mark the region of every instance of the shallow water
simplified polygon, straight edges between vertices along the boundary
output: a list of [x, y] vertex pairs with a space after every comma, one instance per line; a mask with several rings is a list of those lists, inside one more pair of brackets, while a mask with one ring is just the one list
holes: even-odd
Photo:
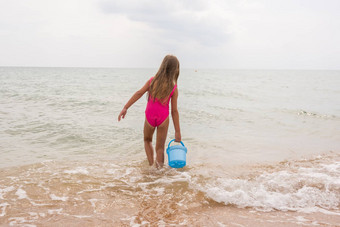
[[[255, 224], [263, 226], [286, 226], [307, 225], [336, 226], [340, 221], [340, 71], [296, 71], [194, 70], [182, 70], [179, 82], [179, 108], [183, 141], [188, 148], [187, 167], [178, 170], [167, 167], [161, 170], [148, 167], [143, 147], [142, 134], [146, 98], [144, 97], [129, 109], [126, 119], [118, 123], [117, 115], [129, 97], [155, 73], [155, 69], [97, 69], [75, 68], [0, 68], [0, 168], [0, 223], [18, 226], [37, 225], [62, 225], [101, 226], [109, 225], [124, 226], [251, 226]], [[171, 124], [167, 142], [174, 136], [174, 130]]]
[[269, 226], [273, 223], [285, 225], [289, 224], [293, 225], [301, 223], [307, 225], [335, 226], [340, 221], [339, 201], [340, 181], [339, 175], [340, 167], [340, 156], [333, 154], [326, 156], [320, 156], [310, 160], [290, 161], [281, 162], [274, 165], [259, 165], [239, 167], [237, 171], [233, 170], [214, 176], [215, 172], [211, 170], [203, 170], [204, 166], [188, 166], [180, 170], [166, 168], [159, 170], [147, 167], [146, 162], [132, 162], [120, 165], [105, 161], [97, 162], [64, 162], [48, 161], [32, 165], [3, 169], [0, 173], [1, 178], [0, 185], [0, 220], [2, 224], [18, 225], [23, 224], [46, 225], [52, 224], [69, 225], [112, 225], [127, 226], [142, 225], [207, 226], [221, 224], [228, 226], [239, 225], [248, 226], [255, 222], [260, 223], [264, 226]]

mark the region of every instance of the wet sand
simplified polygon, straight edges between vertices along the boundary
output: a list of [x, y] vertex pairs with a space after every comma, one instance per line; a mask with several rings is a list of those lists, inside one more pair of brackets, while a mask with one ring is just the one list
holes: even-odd
[[[330, 185], [325, 181], [308, 183], [306, 178], [301, 178], [300, 170], [316, 170], [321, 171], [320, 166], [329, 170], [328, 175], [319, 175], [325, 177], [336, 176], [338, 167], [333, 164], [325, 165], [331, 161], [339, 161], [339, 155], [333, 154], [328, 156], [313, 159], [278, 163], [274, 165], [247, 166], [252, 174], [246, 174], [238, 169], [239, 175], [227, 179], [232, 180], [248, 180], [247, 186], [263, 187], [262, 182], [255, 179], [267, 176], [266, 180], [271, 181], [274, 188], [276, 177], [282, 178], [279, 182], [284, 183], [281, 173], [290, 171], [301, 183], [290, 186], [285, 188], [281, 186], [276, 189], [280, 196], [290, 196], [294, 199], [286, 190], [298, 190], [293, 187], [304, 188], [304, 184], [314, 188], [316, 194], [306, 195], [295, 199], [304, 199], [312, 205], [292, 201], [292, 206], [279, 210], [270, 206], [256, 205], [269, 199], [275, 199], [275, 197], [264, 198], [256, 197], [257, 201], [251, 206], [243, 205], [247, 197], [241, 197], [238, 205], [233, 204], [224, 197], [208, 192], [214, 187], [223, 192], [222, 196], [229, 193], [220, 184], [210, 185], [206, 177], [194, 174], [195, 168], [186, 167], [183, 171], [166, 168], [158, 170], [147, 167], [146, 162], [136, 162], [121, 166], [107, 162], [90, 163], [86, 162], [68, 163], [51, 161], [25, 166], [0, 169], [0, 226], [174, 226], [339, 226], [340, 220], [340, 211], [338, 184]], [[313, 195], [317, 199], [321, 196], [329, 196], [328, 200], [337, 205], [313, 205]], [[236, 184], [234, 190], [251, 195], [243, 185]]]

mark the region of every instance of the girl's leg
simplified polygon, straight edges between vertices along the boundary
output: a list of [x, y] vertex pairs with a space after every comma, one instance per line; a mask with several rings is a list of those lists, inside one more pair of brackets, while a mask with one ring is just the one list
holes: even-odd
[[152, 140], [153, 134], [155, 130], [155, 128], [150, 125], [147, 121], [147, 119], [145, 119], [144, 130], [144, 146], [148, 161], [150, 166], [152, 166], [154, 162], [154, 150], [152, 144]]
[[168, 130], [169, 122], [169, 116], [161, 125], [157, 127], [157, 131], [156, 148], [156, 167], [162, 167], [164, 163], [164, 148]]

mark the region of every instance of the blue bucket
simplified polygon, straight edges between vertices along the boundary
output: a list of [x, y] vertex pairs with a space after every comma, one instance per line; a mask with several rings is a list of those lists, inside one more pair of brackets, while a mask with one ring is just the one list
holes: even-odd
[[186, 157], [187, 149], [184, 145], [182, 141], [181, 142], [180, 141], [181, 145], [175, 145], [170, 147], [170, 144], [176, 139], [174, 139], [169, 142], [168, 147], [166, 151], [168, 155], [168, 162], [170, 167], [175, 168], [183, 168], [186, 164]]

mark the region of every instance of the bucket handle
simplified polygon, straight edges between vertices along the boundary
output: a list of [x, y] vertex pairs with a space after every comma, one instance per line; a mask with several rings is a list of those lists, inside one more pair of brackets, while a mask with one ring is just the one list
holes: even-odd
[[[173, 139], [169, 142], [168, 147], [169, 148], [171, 143], [176, 140], [174, 139]], [[185, 146], [181, 140], [180, 143], [184, 146], [185, 148]]]

